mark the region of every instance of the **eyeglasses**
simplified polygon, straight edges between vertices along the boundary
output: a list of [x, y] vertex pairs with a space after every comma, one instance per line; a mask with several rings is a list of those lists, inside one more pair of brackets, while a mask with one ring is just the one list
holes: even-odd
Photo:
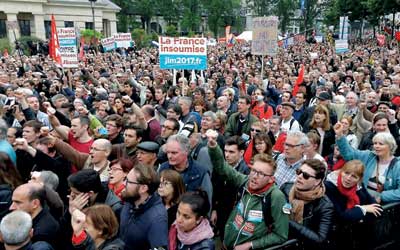
[[167, 126], [163, 125], [161, 127], [168, 130], [174, 130], [174, 128], [171, 128]]
[[90, 151], [94, 150], [92, 151], [107, 151], [104, 149], [100, 149], [92, 147], [91, 146]]
[[296, 169], [296, 175], [298, 175], [298, 176], [302, 174], [304, 179], [307, 180], [311, 177], [316, 179], [318, 177], [308, 174], [310, 173], [305, 172], [300, 169]]
[[121, 168], [115, 168], [109, 167], [109, 171], [123, 171], [123, 169]]
[[251, 129], [252, 132], [257, 132], [257, 133], [261, 132], [261, 130], [252, 128]]
[[294, 148], [303, 145], [301, 144], [294, 144], [284, 143], [284, 146], [291, 148]]
[[125, 187], [126, 186], [129, 184], [133, 184], [142, 185], [142, 183], [131, 181], [127, 180], [129, 179], [127, 178], [124, 179], [125, 183]]
[[254, 169], [252, 168], [251, 167], [250, 174], [251, 175], [255, 175], [253, 176], [261, 177], [265, 178], [266, 177], [270, 177], [274, 175], [269, 175], [262, 172]]
[[[119, 126], [109, 123], [106, 123], [106, 126], [115, 127], [115, 128]], [[105, 111], [105, 110], [104, 109], [104, 111]]]
[[161, 184], [158, 186], [163, 187], [167, 187], [165, 186], [173, 184], [169, 181], [164, 181], [159, 183]]

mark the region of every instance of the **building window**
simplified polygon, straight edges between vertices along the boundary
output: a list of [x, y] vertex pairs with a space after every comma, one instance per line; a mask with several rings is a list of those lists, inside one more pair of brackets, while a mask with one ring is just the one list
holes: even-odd
[[44, 21], [45, 33], [46, 39], [49, 39], [51, 35], [51, 21]]
[[66, 28], [70, 27], [74, 27], [74, 22], [72, 21], [64, 21], [64, 27]]
[[18, 20], [20, 29], [21, 36], [29, 36], [31, 35], [31, 31], [30, 20]]
[[93, 29], [93, 22], [85, 22], [85, 29]]
[[0, 38], [5, 37], [7, 37], [7, 31], [6, 24], [6, 20], [2, 19], [0, 19]]

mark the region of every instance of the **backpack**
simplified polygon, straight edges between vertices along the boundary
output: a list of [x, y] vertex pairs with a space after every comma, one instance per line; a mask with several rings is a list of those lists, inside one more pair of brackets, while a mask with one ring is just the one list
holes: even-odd
[[[273, 220], [271, 209], [271, 193], [273, 192], [269, 192], [269, 193], [263, 196], [262, 201], [262, 210], [265, 226], [266, 224], [267, 229], [267, 233], [268, 233], [272, 232], [274, 219]], [[237, 205], [237, 204], [242, 198], [244, 194], [245, 190], [245, 184], [248, 182], [246, 182], [239, 187], [236, 199], [235, 206]]]

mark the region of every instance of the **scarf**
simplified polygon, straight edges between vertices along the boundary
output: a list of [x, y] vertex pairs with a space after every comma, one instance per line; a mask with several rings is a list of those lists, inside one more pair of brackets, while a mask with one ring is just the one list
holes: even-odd
[[111, 189], [120, 199], [123, 197], [121, 196], [122, 194], [123, 189], [124, 191], [125, 185], [124, 183], [120, 184], [120, 186], [116, 188], [117, 187], [113, 184], [108, 183], [110, 184], [108, 184], [109, 189]]
[[302, 224], [303, 221], [304, 205], [311, 201], [315, 200], [322, 197], [325, 193], [325, 187], [323, 183], [322, 184], [314, 189], [307, 191], [303, 191], [299, 190], [298, 191], [294, 184], [289, 193], [289, 202], [290, 202], [292, 206], [292, 210], [290, 215], [290, 219], [299, 223]]
[[243, 157], [245, 162], [246, 162], [247, 165], [251, 165], [251, 160], [253, 156], [253, 140], [255, 139], [252, 139], [248, 145]]
[[339, 171], [337, 182], [337, 187], [340, 193], [346, 197], [347, 199], [347, 203], [346, 205], [347, 209], [351, 209], [360, 204], [360, 200], [356, 192], [357, 190], [357, 185], [354, 186], [350, 188], [345, 188], [342, 183], [342, 176], [340, 172]]
[[208, 220], [204, 218], [199, 225], [196, 226], [192, 231], [188, 232], [184, 232], [179, 229], [176, 225], [176, 220], [172, 225], [169, 234], [169, 249], [172, 250], [176, 250], [177, 248], [177, 238], [182, 244], [187, 245], [192, 245], [199, 242], [203, 240], [212, 238], [214, 235], [213, 231], [210, 225]]
[[274, 177], [270, 177], [273, 178], [273, 182], [269, 183], [265, 186], [262, 188], [258, 190], [251, 189], [248, 185], [247, 188], [250, 194], [254, 195], [255, 194], [261, 194], [267, 191], [275, 182], [275, 181]]

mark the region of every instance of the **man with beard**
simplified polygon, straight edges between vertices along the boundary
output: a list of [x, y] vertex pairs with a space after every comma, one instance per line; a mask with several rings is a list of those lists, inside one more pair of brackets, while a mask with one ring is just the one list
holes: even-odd
[[125, 202], [121, 212], [120, 221], [120, 237], [125, 243], [125, 250], [158, 249], [162, 247], [166, 249], [168, 242], [167, 212], [160, 197], [156, 194], [159, 184], [159, 180], [154, 169], [138, 164], [129, 172], [126, 178], [125, 187], [122, 196]]

